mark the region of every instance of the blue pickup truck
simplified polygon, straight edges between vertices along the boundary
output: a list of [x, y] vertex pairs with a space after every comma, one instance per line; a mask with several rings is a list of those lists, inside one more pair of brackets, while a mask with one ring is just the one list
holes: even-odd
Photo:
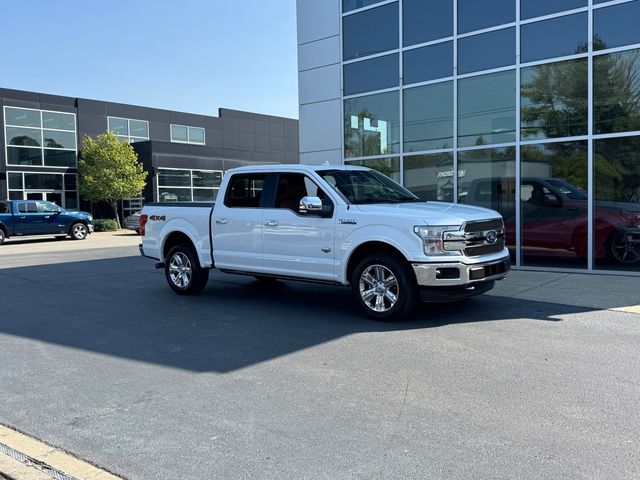
[[43, 235], [49, 235], [64, 239], [68, 236], [75, 240], [84, 240], [93, 230], [93, 218], [88, 212], [68, 211], [50, 202], [45, 201], [17, 200], [0, 201], [0, 246], [6, 238], [13, 237]]

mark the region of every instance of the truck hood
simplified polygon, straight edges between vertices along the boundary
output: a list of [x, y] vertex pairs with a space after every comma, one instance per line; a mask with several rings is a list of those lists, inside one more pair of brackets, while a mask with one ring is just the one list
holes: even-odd
[[395, 217], [409, 218], [428, 225], [460, 225], [466, 222], [484, 220], [496, 218], [502, 218], [500, 214], [493, 210], [473, 206], [440, 202], [418, 202], [414, 203], [390, 204], [367, 204], [355, 206], [363, 213], [377, 216], [382, 215], [387, 215]]

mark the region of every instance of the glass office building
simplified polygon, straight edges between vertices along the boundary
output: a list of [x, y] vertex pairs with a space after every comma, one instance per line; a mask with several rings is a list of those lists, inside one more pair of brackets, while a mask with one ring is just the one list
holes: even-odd
[[[311, 6], [309, 1], [298, 0], [301, 107], [301, 162], [318, 163], [324, 154], [332, 162], [371, 166], [394, 178], [424, 200], [457, 202], [491, 208], [503, 214], [514, 264], [521, 267], [640, 272], [640, 28], [640, 0], [396, 0], [392, 1], [344, 0], [331, 7]], [[340, 145], [335, 138], [324, 137], [331, 148], [316, 148], [309, 124], [317, 131], [320, 122], [340, 122]], [[332, 75], [340, 90], [305, 104], [306, 92]], [[336, 44], [339, 49], [331, 64], [313, 60], [313, 54], [328, 57]], [[323, 32], [308, 15], [327, 22]]]

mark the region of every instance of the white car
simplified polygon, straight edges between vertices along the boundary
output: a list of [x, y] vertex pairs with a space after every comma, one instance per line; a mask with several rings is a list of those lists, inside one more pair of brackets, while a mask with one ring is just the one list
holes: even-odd
[[424, 202], [381, 173], [363, 167], [337, 166], [274, 165], [245, 167], [229, 170], [225, 175], [216, 204], [149, 204], [144, 207], [141, 218], [141, 255], [157, 259], [157, 268], [164, 268], [169, 286], [178, 294], [193, 294], [205, 288], [209, 270], [215, 268], [222, 272], [255, 276], [258, 280], [283, 279], [311, 281], [351, 287], [355, 298], [367, 315], [379, 319], [395, 319], [411, 311], [417, 301], [449, 301], [481, 294], [493, 288], [495, 281], [505, 278], [510, 268], [509, 253], [505, 246], [503, 218], [496, 212], [485, 208], [437, 202]]

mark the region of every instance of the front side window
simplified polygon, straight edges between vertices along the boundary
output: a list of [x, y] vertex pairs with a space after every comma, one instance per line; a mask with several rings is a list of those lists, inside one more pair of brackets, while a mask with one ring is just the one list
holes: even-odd
[[317, 197], [324, 201], [327, 198], [323, 190], [318, 187], [310, 178], [302, 174], [294, 173], [287, 173], [279, 175], [274, 208], [289, 209], [297, 213], [299, 210], [299, 205], [302, 198], [307, 197]]
[[257, 208], [261, 206], [261, 201], [265, 183], [266, 176], [263, 174], [239, 174], [233, 176], [230, 180], [226, 198], [224, 203], [227, 207], [234, 208]]
[[381, 204], [390, 203], [390, 204], [421, 201], [416, 196], [386, 176], [374, 170], [325, 170], [317, 173], [347, 201], [352, 204]]
[[40, 201], [36, 202], [37, 208], [39, 213], [52, 213], [61, 212], [62, 208], [50, 202]]

